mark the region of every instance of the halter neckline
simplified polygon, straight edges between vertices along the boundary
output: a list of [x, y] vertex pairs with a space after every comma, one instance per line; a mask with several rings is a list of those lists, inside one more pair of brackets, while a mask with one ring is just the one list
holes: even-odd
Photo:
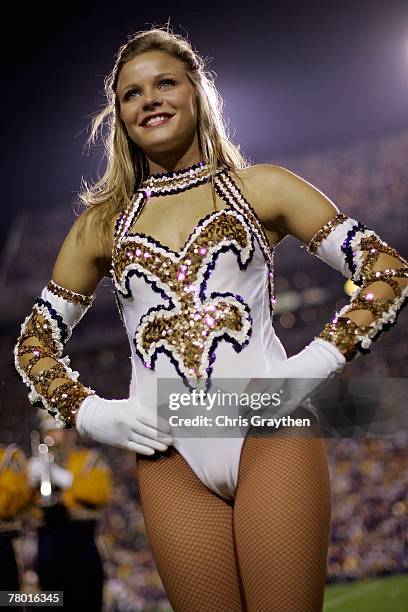
[[154, 181], [159, 180], [163, 180], [167, 178], [177, 178], [186, 173], [192, 173], [190, 172], [207, 165], [204, 160], [203, 160], [185, 168], [179, 169], [173, 171], [158, 173], [151, 174], [145, 179], [144, 183], [152, 180]]
[[[144, 194], [146, 198], [157, 196], [175, 194], [205, 183], [211, 179], [212, 173], [211, 167], [203, 161], [200, 162], [186, 168], [170, 172], [149, 175], [142, 183], [137, 191]], [[222, 168], [217, 168], [216, 174], [222, 171]]]

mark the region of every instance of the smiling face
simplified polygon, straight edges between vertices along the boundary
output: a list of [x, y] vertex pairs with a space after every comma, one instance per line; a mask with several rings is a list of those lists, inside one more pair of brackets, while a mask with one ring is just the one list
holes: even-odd
[[[183, 157], [188, 159], [188, 163], [193, 163], [201, 158], [198, 145], [197, 128], [197, 106], [195, 89], [188, 77], [182, 62], [163, 51], [153, 50], [141, 54], [126, 63], [121, 70], [116, 91], [119, 103], [120, 115], [131, 140], [145, 152], [148, 158], [158, 161], [165, 158], [172, 159]], [[192, 162], [190, 158], [196, 158]]]

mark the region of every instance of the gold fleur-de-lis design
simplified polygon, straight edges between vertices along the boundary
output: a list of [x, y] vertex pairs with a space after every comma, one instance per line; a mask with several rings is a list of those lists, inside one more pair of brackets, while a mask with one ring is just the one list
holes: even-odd
[[224, 209], [213, 214], [198, 224], [183, 249], [178, 254], [146, 236], [127, 236], [115, 252], [113, 266], [117, 290], [125, 297], [130, 297], [129, 276], [132, 272], [145, 278], [158, 291], [170, 301], [169, 308], [162, 305], [152, 308], [142, 318], [135, 333], [135, 346], [146, 367], [153, 367], [159, 350], [167, 352], [178, 370], [184, 376], [199, 379], [208, 375], [208, 369], [214, 358], [215, 344], [222, 338], [232, 343], [238, 352], [248, 341], [251, 329], [251, 321], [249, 308], [241, 297], [228, 293], [214, 293], [205, 297], [205, 283], [221, 252], [231, 249], [236, 253], [240, 267], [244, 269], [252, 257], [253, 243], [249, 228], [240, 214], [231, 209]]

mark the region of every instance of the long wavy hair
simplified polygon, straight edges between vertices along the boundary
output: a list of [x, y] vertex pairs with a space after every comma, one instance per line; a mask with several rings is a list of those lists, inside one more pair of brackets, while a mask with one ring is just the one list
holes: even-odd
[[129, 203], [135, 191], [149, 174], [149, 168], [145, 152], [130, 139], [120, 116], [119, 102], [116, 92], [118, 80], [123, 66], [140, 54], [153, 50], [160, 50], [183, 62], [187, 76], [193, 85], [196, 93], [198, 122], [197, 128], [199, 145], [203, 160], [211, 167], [213, 199], [215, 207], [215, 193], [214, 180], [217, 167], [222, 166], [233, 172], [245, 167], [249, 164], [240, 152], [239, 147], [230, 140], [227, 126], [222, 115], [223, 101], [216, 88], [211, 73], [206, 70], [205, 62], [193, 49], [190, 43], [185, 38], [166, 29], [156, 27], [132, 35], [126, 44], [119, 48], [113, 69], [105, 79], [105, 91], [107, 103], [103, 110], [93, 117], [88, 144], [93, 144], [101, 133], [107, 162], [105, 173], [91, 185], [83, 180], [79, 197], [86, 210], [80, 215], [83, 221], [88, 220], [91, 213], [99, 239], [108, 243], [113, 221]]

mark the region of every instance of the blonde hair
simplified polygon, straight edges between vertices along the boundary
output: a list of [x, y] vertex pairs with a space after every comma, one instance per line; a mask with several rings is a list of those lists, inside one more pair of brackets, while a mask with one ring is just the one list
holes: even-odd
[[[183, 62], [187, 76], [195, 88], [197, 98], [198, 130], [199, 144], [203, 159], [212, 169], [212, 177], [213, 199], [215, 204], [214, 178], [217, 167], [222, 166], [234, 172], [249, 165], [239, 150], [239, 147], [231, 142], [222, 113], [223, 102], [215, 86], [211, 73], [207, 72], [204, 60], [195, 52], [188, 41], [180, 35], [171, 32], [167, 25], [166, 29], [154, 28], [133, 34], [126, 44], [119, 48], [113, 70], [105, 79], [106, 106], [93, 118], [89, 144], [95, 142], [100, 130], [103, 139], [107, 164], [106, 171], [94, 184], [88, 185], [84, 180], [79, 197], [86, 208], [81, 217], [85, 222], [91, 213], [96, 225], [97, 235], [103, 242], [107, 242], [113, 220], [129, 203], [135, 191], [149, 174], [148, 162], [144, 151], [129, 138], [120, 114], [116, 89], [121, 70], [125, 64], [140, 54], [153, 50], [160, 50]], [[105, 124], [107, 128], [107, 134], [102, 134]]]

